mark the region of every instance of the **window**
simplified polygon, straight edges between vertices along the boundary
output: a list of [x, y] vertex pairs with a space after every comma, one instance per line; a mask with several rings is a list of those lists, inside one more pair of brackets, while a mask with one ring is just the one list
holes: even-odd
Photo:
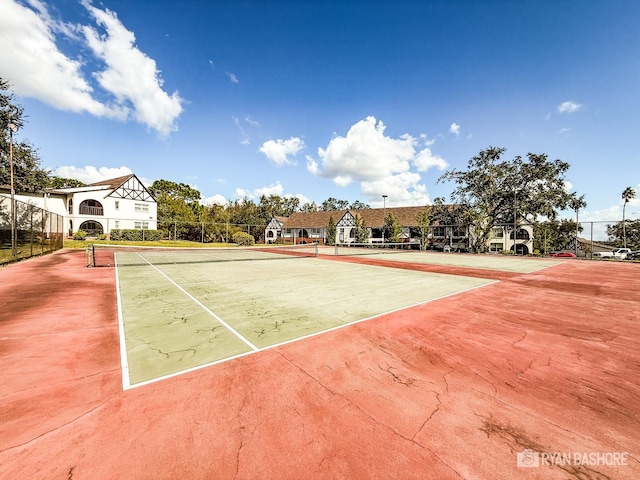
[[492, 237], [495, 238], [503, 238], [504, 232], [502, 228], [493, 228], [492, 231]]
[[149, 228], [149, 222], [143, 221], [136, 221], [135, 224], [135, 229], [142, 230], [148, 230]]
[[119, 201], [115, 201], [115, 209], [118, 210], [119, 210], [119, 203], [120, 203]]
[[117, 229], [121, 228], [119, 226], [119, 221], [117, 220], [115, 220], [115, 224], [114, 228]]
[[446, 228], [443, 226], [435, 226], [437, 227], [433, 227], [433, 231], [432, 235], [435, 237], [445, 237], [446, 235]]
[[493, 252], [501, 252], [504, 248], [503, 244], [501, 243], [490, 243], [490, 251]]
[[135, 211], [138, 212], [148, 212], [149, 210], [149, 206], [148, 204], [140, 203], [135, 203]]

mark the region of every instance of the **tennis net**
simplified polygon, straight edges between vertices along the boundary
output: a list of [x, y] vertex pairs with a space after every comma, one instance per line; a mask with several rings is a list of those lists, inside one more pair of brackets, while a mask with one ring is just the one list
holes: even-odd
[[335, 249], [335, 256], [342, 256], [375, 255], [384, 254], [405, 253], [412, 250], [417, 252], [419, 249], [419, 244], [410, 242], [389, 242], [385, 243], [348, 243], [336, 244]]
[[276, 245], [253, 247], [223, 247], [205, 248], [153, 246], [90, 244], [87, 248], [87, 266], [92, 267], [133, 266], [141, 265], [184, 264], [241, 261], [267, 260], [291, 258], [302, 258], [317, 257], [318, 253], [317, 244], [296, 245]]

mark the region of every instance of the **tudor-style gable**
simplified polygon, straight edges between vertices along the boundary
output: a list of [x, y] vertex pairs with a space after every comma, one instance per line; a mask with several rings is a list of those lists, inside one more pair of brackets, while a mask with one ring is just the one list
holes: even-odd
[[142, 183], [135, 174], [129, 175], [101, 182], [94, 183], [88, 186], [108, 186], [113, 190], [107, 196], [118, 198], [140, 201], [155, 201], [153, 197], [146, 187]]
[[351, 227], [356, 225], [356, 217], [350, 212], [352, 211], [346, 211], [342, 217], [339, 220], [336, 225], [338, 227]]

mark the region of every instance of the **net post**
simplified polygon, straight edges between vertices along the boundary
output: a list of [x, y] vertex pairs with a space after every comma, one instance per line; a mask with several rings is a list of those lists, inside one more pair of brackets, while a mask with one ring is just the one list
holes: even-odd
[[88, 268], [94, 266], [94, 259], [93, 244], [88, 244], [85, 249], [86, 253], [87, 266]]
[[318, 257], [319, 247], [318, 248], [319, 243], [318, 242], [314, 242], [314, 257]]

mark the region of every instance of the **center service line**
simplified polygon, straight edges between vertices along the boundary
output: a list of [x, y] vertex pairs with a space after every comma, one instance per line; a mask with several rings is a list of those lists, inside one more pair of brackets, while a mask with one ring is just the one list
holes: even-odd
[[137, 254], [148, 264], [163, 276], [171, 283], [198, 305], [218, 321], [237, 337], [254, 351], [258, 351], [260, 349], [248, 340], [216, 314], [203, 304], [174, 281], [158, 268], [137, 252]]

